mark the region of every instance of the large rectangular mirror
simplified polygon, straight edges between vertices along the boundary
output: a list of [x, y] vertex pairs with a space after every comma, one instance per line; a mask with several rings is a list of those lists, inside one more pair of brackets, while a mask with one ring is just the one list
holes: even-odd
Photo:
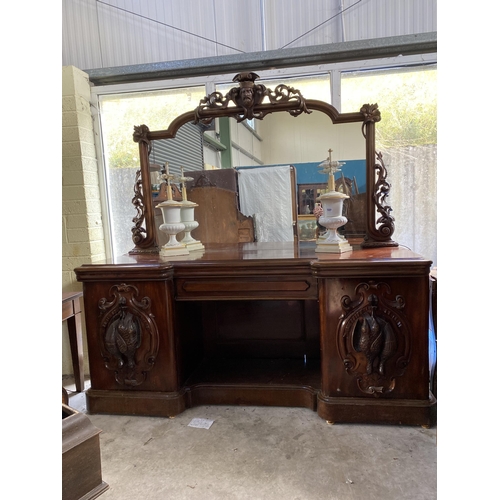
[[[363, 236], [363, 247], [398, 246], [391, 238], [394, 228], [391, 208], [384, 203], [389, 190], [382, 158], [375, 151], [375, 123], [381, 119], [377, 105], [363, 105], [358, 113], [341, 114], [328, 103], [304, 98], [298, 90], [282, 84], [270, 89], [257, 82], [259, 76], [251, 72], [237, 74], [233, 81], [239, 84], [224, 95], [218, 91], [206, 96], [195, 110], [177, 117], [166, 130], [152, 131], [144, 124], [135, 128], [134, 140], [139, 143], [141, 171], [136, 183], [134, 203], [138, 211], [133, 232], [133, 239], [136, 246], [131, 253], [156, 252], [159, 246], [159, 237], [155, 218], [151, 177], [152, 154], [159, 149], [157, 141], [181, 141], [183, 126], [204, 126], [213, 129], [215, 142], [223, 133], [223, 127], [229, 127], [237, 137], [239, 150], [248, 150], [241, 127], [244, 123], [258, 121], [256, 135], [259, 139], [255, 147], [252, 139], [251, 164], [243, 165], [240, 158], [230, 166], [238, 169], [277, 165], [293, 165], [296, 170], [297, 191], [295, 203], [298, 215], [310, 215], [314, 198], [308, 185], [321, 189], [319, 164], [329, 156], [345, 163], [345, 168], [335, 181], [337, 189], [350, 195], [345, 207], [348, 222], [344, 229], [346, 236]], [[222, 146], [232, 151], [235, 140], [227, 144]], [[183, 154], [187, 155], [191, 152], [184, 147]]]

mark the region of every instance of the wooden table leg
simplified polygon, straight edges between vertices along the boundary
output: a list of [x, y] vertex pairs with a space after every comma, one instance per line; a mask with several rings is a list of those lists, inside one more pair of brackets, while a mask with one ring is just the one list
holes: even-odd
[[84, 377], [83, 354], [83, 346], [80, 311], [73, 316], [68, 318], [67, 322], [70, 344], [72, 360], [76, 389], [77, 392], [83, 392], [84, 388]]

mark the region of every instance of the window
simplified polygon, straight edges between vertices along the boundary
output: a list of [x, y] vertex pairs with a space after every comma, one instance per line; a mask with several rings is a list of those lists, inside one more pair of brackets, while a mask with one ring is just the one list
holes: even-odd
[[254, 131], [256, 130], [255, 119], [253, 118], [251, 119], [247, 119], [245, 120], [245, 124]]
[[395, 219], [395, 227], [394, 240], [433, 261], [433, 266], [437, 265], [437, 69], [435, 65], [383, 70], [343, 73], [341, 81], [341, 112], [357, 112], [363, 104], [378, 104], [382, 119], [376, 126], [376, 150], [382, 153], [384, 163], [388, 171], [387, 181], [392, 185], [387, 202], [392, 207]]
[[[271, 90], [281, 83], [300, 90], [304, 98], [322, 100], [332, 104], [332, 88], [340, 89], [333, 94], [341, 94], [339, 109], [342, 113], [358, 111], [364, 103], [378, 103], [382, 119], [377, 125], [376, 149], [382, 153], [391, 189], [387, 202], [392, 207], [395, 220], [394, 240], [432, 260], [437, 265], [436, 235], [437, 221], [437, 183], [436, 179], [437, 161], [437, 67], [431, 60], [428, 64], [396, 68], [356, 70], [354, 64], [345, 65], [351, 70], [341, 72], [338, 65], [317, 74], [304, 73], [295, 77], [288, 73], [280, 76], [257, 80]], [[215, 89], [224, 95], [234, 84], [214, 80], [209, 89], [197, 80], [191, 87], [186, 80], [183, 88], [127, 92], [98, 95], [106, 188], [113, 256], [125, 254], [133, 247], [131, 230], [136, 211], [132, 204], [135, 173], [139, 168], [138, 147], [132, 138], [135, 125], [146, 124], [151, 130], [166, 129], [173, 118], [198, 106], [200, 100]], [[233, 151], [233, 166], [255, 164], [243, 155], [247, 153], [259, 158], [259, 128], [263, 124], [254, 119], [252, 144], [247, 141], [247, 136], [233, 134], [225, 138]], [[207, 153], [209, 148], [204, 147], [204, 166], [213, 165], [215, 169], [224, 166], [219, 150]], [[299, 211], [304, 214], [318, 193], [308, 193]], [[203, 134], [219, 141], [221, 132], [214, 123], [214, 130], [208, 130]]]
[[[145, 124], [152, 130], [165, 130], [172, 120], [180, 114], [194, 109], [205, 95], [205, 86], [194, 87], [144, 92], [103, 95], [99, 97], [99, 103], [109, 218], [112, 251], [114, 256], [126, 254], [133, 248], [132, 235], [133, 219], [137, 214], [132, 202], [136, 171], [140, 169], [138, 154], [138, 145], [133, 140], [134, 126]], [[152, 179], [153, 184], [157, 183], [158, 179]]]

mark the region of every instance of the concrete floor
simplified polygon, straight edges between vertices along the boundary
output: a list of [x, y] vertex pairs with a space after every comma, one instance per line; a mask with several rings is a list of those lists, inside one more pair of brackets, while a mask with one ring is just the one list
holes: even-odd
[[[99, 500], [364, 500], [431, 500], [437, 498], [437, 427], [426, 429], [420, 427], [347, 424], [329, 425], [310, 410], [298, 408], [203, 406], [190, 409], [174, 418], [119, 416], [87, 414], [93, 424], [101, 430], [100, 439], [102, 476], [111, 488], [99, 496]], [[84, 393], [70, 393], [70, 406], [86, 414]], [[194, 418], [213, 420], [210, 429], [189, 427]], [[72, 392], [76, 389], [71, 379], [63, 379], [64, 386]]]

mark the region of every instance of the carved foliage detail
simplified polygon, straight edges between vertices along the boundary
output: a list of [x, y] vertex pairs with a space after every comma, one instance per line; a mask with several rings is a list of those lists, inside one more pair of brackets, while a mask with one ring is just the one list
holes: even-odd
[[377, 208], [377, 211], [380, 215], [376, 222], [379, 233], [386, 238], [390, 238], [394, 232], [394, 219], [390, 214], [392, 211], [392, 207], [386, 204], [386, 199], [389, 194], [391, 185], [387, 181], [387, 170], [383, 161], [383, 156], [381, 152], [376, 152], [375, 172], [377, 173], [377, 178], [374, 190], [374, 201]]
[[362, 128], [362, 132], [364, 137], [366, 138], [366, 123], [378, 123], [381, 119], [381, 114], [378, 108], [378, 104], [365, 104], [361, 107], [360, 111], [364, 116], [364, 120]]
[[337, 338], [339, 351], [342, 357], [345, 369], [348, 374], [356, 377], [358, 386], [362, 392], [376, 396], [393, 391], [396, 385], [396, 377], [403, 375], [409, 361], [410, 353], [410, 339], [408, 323], [402, 311], [405, 304], [403, 297], [399, 295], [392, 300], [388, 297], [391, 291], [389, 286], [385, 283], [376, 283], [371, 281], [367, 283], [360, 283], [356, 288], [357, 296], [353, 299], [347, 295], [342, 298], [342, 307], [344, 312], [340, 319]]
[[138, 301], [138, 289], [132, 285], [121, 284], [111, 287], [110, 292], [112, 299], [101, 298], [98, 305], [101, 317], [99, 334], [101, 352], [106, 368], [114, 372], [116, 381], [120, 384], [128, 386], [137, 386], [144, 382], [147, 374], [154, 365], [158, 351], [159, 336], [154, 317], [150, 312], [150, 300], [147, 296]]
[[[145, 215], [144, 205], [145, 207], [142, 185], [142, 181], [141, 170], [137, 170], [134, 185], [134, 196], [132, 200], [132, 203], [136, 209], [137, 214], [133, 219], [134, 226], [131, 228], [133, 242], [137, 245], [141, 243], [146, 237], [146, 231], [143, 226]], [[134, 126], [133, 140], [137, 143], [143, 143], [147, 145], [148, 155], [151, 153], [151, 143], [148, 138], [149, 128], [145, 125], [141, 125], [139, 126]]]
[[[394, 232], [394, 219], [390, 214], [392, 208], [384, 202], [389, 194], [391, 186], [387, 181], [387, 171], [383, 161], [381, 152], [375, 152], [375, 162], [373, 166], [377, 178], [373, 190], [373, 198], [377, 211], [380, 215], [376, 222], [376, 234], [371, 234], [378, 240], [380, 236], [385, 240], [389, 240]], [[364, 117], [362, 128], [362, 133], [366, 140], [366, 128], [368, 123], [378, 123], [381, 119], [381, 114], [378, 108], [378, 104], [364, 104], [360, 110]]]
[[137, 143], [142, 142], [146, 143], [148, 147], [148, 152], [150, 152], [151, 144], [150, 140], [148, 139], [148, 135], [150, 131], [148, 127], [149, 126], [143, 125], [138, 126], [134, 126], [133, 140]]
[[262, 84], [254, 83], [260, 77], [254, 72], [238, 73], [233, 79], [233, 82], [238, 82], [240, 87], [234, 87], [224, 96], [219, 92], [214, 92], [200, 101], [200, 105], [195, 109], [195, 122], [210, 123], [214, 116], [209, 112], [212, 110], [223, 109], [227, 109], [234, 105], [238, 108], [233, 115], [238, 122], [248, 119], [256, 118], [261, 119], [272, 110], [257, 110], [256, 107], [262, 103], [266, 97], [272, 105], [283, 103], [293, 102], [295, 107], [287, 111], [293, 116], [297, 116], [304, 112], [311, 113], [307, 108], [305, 100], [300, 91], [283, 84], [277, 86], [274, 91], [268, 89]]
[[142, 184], [141, 172], [139, 169], [136, 173], [136, 176], [134, 186], [134, 196], [132, 200], [132, 203], [136, 209], [137, 213], [135, 217], [131, 220], [134, 224], [131, 230], [133, 242], [137, 245], [141, 243], [145, 239], [146, 231], [143, 225], [144, 220], [145, 216], [144, 205], [144, 199], [143, 195]]

